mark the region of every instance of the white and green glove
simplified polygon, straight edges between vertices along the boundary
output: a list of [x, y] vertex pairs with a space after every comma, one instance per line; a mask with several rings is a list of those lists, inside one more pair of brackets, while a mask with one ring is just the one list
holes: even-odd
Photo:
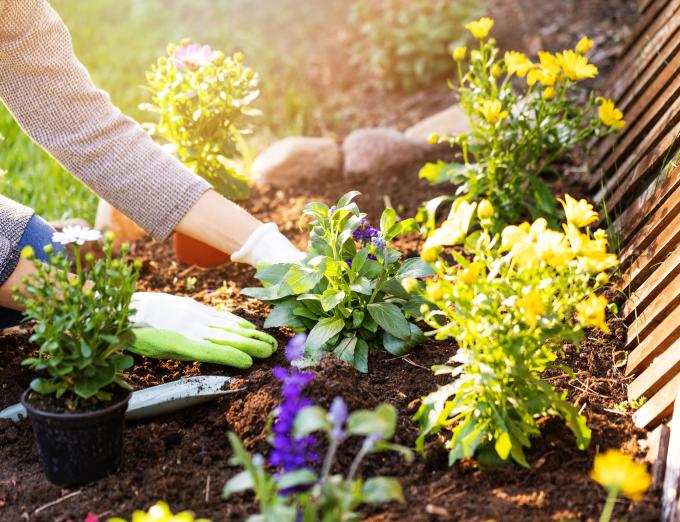
[[298, 263], [304, 258], [305, 254], [301, 252], [279, 231], [277, 225], [273, 223], [267, 223], [259, 226], [248, 238], [238, 251], [231, 253], [231, 258], [233, 261], [246, 263], [256, 268], [264, 264], [291, 263]]
[[252, 364], [252, 357], [265, 358], [273, 354], [279, 343], [271, 336], [258, 330], [252, 323], [229, 312], [218, 310], [200, 303], [190, 298], [161, 293], [138, 292], [133, 294], [131, 305], [135, 312], [131, 319], [136, 340], [131, 352], [153, 358], [198, 361], [233, 366], [239, 368], [249, 368]]

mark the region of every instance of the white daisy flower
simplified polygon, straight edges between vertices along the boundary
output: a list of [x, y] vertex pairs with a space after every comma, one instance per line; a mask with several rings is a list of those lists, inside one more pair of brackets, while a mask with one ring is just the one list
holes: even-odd
[[96, 241], [101, 238], [101, 234], [98, 230], [90, 229], [86, 227], [78, 226], [65, 226], [61, 232], [55, 232], [52, 237], [52, 241], [55, 243], [61, 243], [62, 245], [66, 245], [74, 243], [81, 245], [88, 241]]

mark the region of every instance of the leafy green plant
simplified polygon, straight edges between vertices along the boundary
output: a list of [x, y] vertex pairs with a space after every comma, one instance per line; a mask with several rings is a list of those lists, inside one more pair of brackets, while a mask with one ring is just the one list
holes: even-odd
[[450, 70], [450, 54], [456, 46], [464, 44], [467, 36], [461, 30], [462, 24], [480, 14], [482, 2], [478, 0], [462, 0], [454, 2], [447, 0], [357, 0], [352, 6], [349, 18], [359, 34], [352, 49], [354, 63], [366, 63], [381, 79], [389, 89], [400, 88], [408, 91], [423, 85], [429, 85], [432, 81], [441, 77]]
[[[567, 219], [563, 232], [549, 229], [545, 219], [504, 228], [501, 233], [494, 233], [494, 209], [488, 202], [479, 205], [459, 199], [454, 203], [450, 216], [425, 242], [422, 255], [435, 266], [436, 277], [428, 280], [424, 295], [435, 305], [424, 314], [437, 339], [455, 338], [459, 348], [448, 364], [433, 367], [435, 374], [451, 376], [452, 382], [425, 397], [415, 418], [421, 426], [416, 448], [423, 450], [425, 437], [443, 430], [450, 431], [450, 463], [479, 451], [485, 455], [493, 455], [493, 450], [502, 461], [510, 458], [524, 466], [528, 466], [524, 453], [532, 437], [540, 434], [538, 419], [545, 415], [563, 417], [582, 450], [589, 444], [590, 432], [585, 419], [567, 399], [566, 392], [559, 392], [540, 377], [543, 371], [556, 365], [564, 339], [578, 346], [585, 327], [597, 327], [606, 332], [605, 313], [608, 300], [592, 292], [608, 282], [606, 270], [618, 264], [616, 256], [608, 252], [606, 234], [602, 229], [591, 233], [585, 227], [598, 219], [598, 215], [585, 200], [577, 201], [567, 195], [563, 203]], [[470, 229], [476, 210], [483, 229]], [[560, 365], [562, 371], [569, 373], [569, 368]]]
[[[354, 511], [362, 504], [377, 505], [392, 501], [404, 501], [401, 486], [397, 479], [388, 477], [372, 477], [364, 480], [356, 476], [362, 460], [369, 454], [387, 451], [398, 451], [409, 462], [413, 459], [409, 448], [388, 442], [394, 435], [397, 417], [395, 407], [383, 403], [373, 410], [359, 410], [347, 415], [347, 409], [342, 399], [336, 398], [328, 412], [317, 406], [309, 406], [301, 410], [295, 419], [295, 432], [300, 437], [305, 437], [315, 432], [325, 433], [328, 440], [328, 448], [320, 474], [308, 467], [273, 476], [265, 467], [265, 459], [260, 455], [250, 456], [236, 434], [228, 433], [233, 453], [231, 465], [243, 466], [244, 470], [233, 477], [224, 486], [223, 497], [227, 498], [237, 492], [253, 490], [259, 502], [260, 513], [247, 518], [248, 522], [347, 522], [360, 521], [360, 516]], [[347, 438], [353, 436], [364, 437], [364, 441], [352, 462], [346, 474], [330, 474], [338, 448]]]
[[412, 218], [397, 222], [395, 210], [387, 208], [380, 218], [380, 229], [370, 226], [353, 199], [360, 193], [354, 191], [346, 194], [331, 208], [322, 203], [310, 203], [304, 209], [304, 216], [311, 218], [309, 253], [304, 262], [297, 264], [275, 264], [259, 269], [256, 276], [265, 287], [245, 289], [242, 294], [275, 304], [265, 323], [265, 327], [288, 326], [297, 331], [310, 330], [305, 347], [307, 361], [317, 361], [326, 354], [331, 353], [363, 372], [368, 371], [368, 352], [370, 346], [382, 345], [389, 353], [403, 355], [426, 339], [421, 331], [409, 318], [417, 318], [423, 299], [404, 290], [400, 283], [405, 277], [420, 278], [431, 274], [431, 268], [418, 257], [401, 262], [401, 254], [388, 246], [391, 240], [415, 229], [417, 225]]
[[[134, 338], [128, 318], [130, 314], [130, 302], [139, 275], [140, 263], [132, 265], [124, 262], [128, 245], [122, 246], [119, 259], [113, 256], [113, 236], [108, 234], [103, 245], [104, 257], [95, 261], [91, 253], [82, 255], [80, 246], [84, 241], [98, 238], [98, 232], [70, 226], [54, 240], [72, 244], [75, 262], [75, 274], [69, 274], [71, 263], [63, 252], [54, 253], [51, 244], [44, 248], [50, 256], [50, 263], [44, 263], [36, 259], [33, 250], [28, 246], [23, 255], [34, 262], [36, 273], [24, 279], [25, 294], [15, 288], [15, 299], [24, 306], [26, 317], [37, 322], [30, 340], [39, 345], [39, 356], [25, 359], [22, 363], [35, 370], [46, 371], [49, 376], [33, 379], [30, 387], [38, 393], [64, 399], [72, 410], [77, 408], [80, 399], [108, 400], [112, 397], [110, 385], [130, 389], [121, 372], [133, 365], [133, 358], [124, 351], [133, 344]], [[83, 260], [91, 264], [91, 268], [85, 270]]]
[[178, 46], [170, 44], [167, 56], [161, 57], [147, 74], [147, 86], [152, 98], [151, 103], [143, 104], [143, 108], [158, 115], [158, 122], [145, 125], [152, 135], [170, 144], [173, 152], [183, 163], [212, 184], [218, 192], [232, 200], [245, 199], [249, 193], [248, 180], [246, 172], [250, 161], [250, 153], [243, 136], [252, 132], [252, 117], [260, 113], [249, 106], [258, 95], [258, 77], [251, 69], [243, 65], [243, 53], [236, 53], [229, 57], [209, 47], [184, 42]]
[[[466, 66], [467, 48], [461, 47], [454, 52], [459, 82], [452, 88], [470, 123], [470, 130], [451, 137], [432, 135], [431, 142], [447, 142], [460, 149], [460, 161], [453, 163], [429, 163], [422, 168], [419, 176], [434, 184], [448, 182], [457, 186], [455, 196], [465, 196], [471, 201], [490, 200], [497, 212], [496, 222], [499, 227], [525, 219], [528, 214], [534, 218], [545, 217], [555, 224], [559, 214], [551, 191], [543, 176], [559, 173], [555, 165], [575, 149], [582, 148], [594, 138], [617, 131], [624, 125], [621, 114], [611, 101], [596, 97], [592, 91], [585, 91], [579, 86], [582, 80], [595, 77], [598, 72], [585, 55], [593, 44], [585, 37], [574, 49], [555, 54], [539, 52], [539, 63], [534, 63], [522, 53], [510, 51], [501, 56], [493, 38], [487, 38], [493, 23], [491, 19], [483, 18], [466, 26], [479, 42], [479, 47], [471, 52]], [[434, 229], [433, 216], [441, 202], [452, 201], [454, 197], [434, 199], [419, 215], [428, 230]], [[526, 84], [516, 90], [513, 85], [526, 78]], [[598, 104], [598, 115], [593, 111]]]

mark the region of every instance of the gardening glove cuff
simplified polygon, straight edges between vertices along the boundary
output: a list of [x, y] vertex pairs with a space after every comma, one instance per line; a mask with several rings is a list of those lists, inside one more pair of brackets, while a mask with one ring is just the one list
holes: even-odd
[[299, 263], [304, 256], [284, 235], [280, 233], [276, 224], [272, 223], [268, 223], [260, 226], [251, 234], [239, 250], [231, 254], [231, 259], [235, 261], [249, 264], [256, 267], [264, 263], [268, 264], [287, 263]]

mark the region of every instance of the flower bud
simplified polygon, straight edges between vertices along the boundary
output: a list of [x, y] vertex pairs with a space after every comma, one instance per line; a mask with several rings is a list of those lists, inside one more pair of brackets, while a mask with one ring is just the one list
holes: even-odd
[[35, 253], [34, 249], [30, 246], [27, 246], [22, 249], [21, 253], [21, 257], [27, 260], [31, 261], [35, 259]]
[[545, 101], [549, 101], [555, 98], [556, 94], [557, 94], [554, 88], [552, 87], [547, 87], [544, 91], [542, 96]]
[[609, 281], [609, 275], [604, 272], [602, 272], [597, 275], [595, 280], [597, 285], [597, 286], [601, 286], [606, 285]]
[[91, 252], [87, 252], [84, 257], [85, 257], [86, 262], [91, 263], [94, 261], [94, 254]]
[[429, 144], [435, 145], [439, 143], [439, 139], [440, 139], [439, 135], [436, 133], [431, 133], [428, 137], [427, 141], [428, 141]]
[[467, 52], [467, 47], [465, 46], [460, 46], [462, 47], [458, 47], [453, 51], [452, 56], [455, 61], [461, 61], [465, 59]]
[[432, 263], [436, 261], [438, 252], [437, 253], [437, 248], [430, 248], [421, 252], [421, 257], [424, 261], [428, 263]]
[[477, 50], [473, 50], [471, 53], [471, 61], [477, 61], [482, 59], [482, 54], [481, 52]]
[[493, 206], [488, 199], [484, 199], [478, 203], [477, 213], [479, 220], [486, 220], [491, 219], [494, 215], [495, 211]]
[[503, 73], [503, 69], [502, 68], [498, 63], [495, 63], [491, 66], [490, 71], [491, 75], [495, 78], [499, 78]]
[[440, 283], [436, 283], [428, 286], [426, 291], [427, 299], [434, 302], [443, 300], [445, 295], [445, 291], [443, 287]]
[[241, 62], [244, 60], [244, 55], [241, 51], [237, 51], [239, 52], [234, 53], [233, 57], [235, 61], [240, 63]]
[[105, 239], [106, 243], [111, 244], [114, 242], [115, 238], [115, 234], [111, 231], [107, 231], [104, 237], [105, 237]]
[[401, 282], [402, 286], [406, 292], [410, 293], [414, 293], [418, 288], [418, 281], [414, 278], [410, 277], [406, 277]]
[[424, 303], [420, 306], [419, 310], [422, 315], [426, 314], [430, 311], [430, 307], [426, 304]]

